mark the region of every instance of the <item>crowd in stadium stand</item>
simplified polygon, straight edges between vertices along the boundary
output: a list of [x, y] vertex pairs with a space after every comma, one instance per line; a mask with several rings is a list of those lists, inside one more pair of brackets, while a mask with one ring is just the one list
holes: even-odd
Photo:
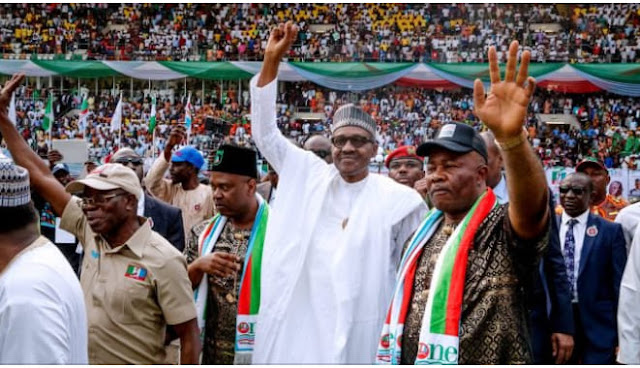
[[[483, 62], [489, 45], [497, 45], [499, 58], [505, 60], [509, 40], [519, 39], [524, 48], [532, 51], [532, 61], [565, 62], [635, 62], [638, 57], [640, 10], [638, 4], [559, 4], [373, 4], [45, 4], [0, 4], [0, 22], [2, 51], [6, 57], [28, 57], [33, 54], [70, 58], [74, 55], [88, 59], [133, 60], [261, 60], [269, 31], [276, 23], [292, 19], [301, 29], [289, 56], [293, 60], [350, 61]], [[557, 29], [540, 27], [539, 24], [555, 25]]]
[[[473, 114], [473, 99], [470, 90], [440, 92], [416, 88], [389, 86], [360, 94], [331, 91], [309, 82], [289, 83], [278, 98], [280, 128], [288, 135], [301, 142], [311, 134], [327, 134], [332, 115], [338, 106], [350, 102], [359, 104], [378, 121], [381, 146], [386, 153], [403, 144], [417, 144], [432, 136], [443, 123], [461, 121], [481, 129], [481, 124]], [[528, 123], [530, 140], [546, 166], [572, 166], [584, 156], [595, 155], [602, 159], [608, 167], [637, 168], [636, 158], [640, 157], [640, 102], [631, 98], [609, 94], [568, 95], [539, 90], [532, 101]], [[205, 133], [205, 121], [207, 117], [221, 120], [229, 125], [230, 130], [224, 139], [233, 140], [237, 143], [251, 145], [250, 129], [246, 117], [249, 113], [248, 95], [246, 91], [239, 97], [232, 87], [221, 99], [208, 93], [204, 101], [198, 96], [193, 96], [194, 120], [192, 142], [204, 150], [212, 143], [210, 134]], [[118, 99], [105, 91], [98, 96], [89, 96], [89, 125], [83, 136], [91, 142], [90, 156], [100, 159], [112, 152], [117, 145], [118, 134], [111, 132], [109, 123]], [[125, 97], [122, 138], [124, 146], [130, 146], [142, 155], [150, 156], [153, 136], [148, 130], [150, 99], [139, 93], [132, 99]], [[40, 93], [34, 89], [24, 86], [18, 90], [16, 105], [19, 125], [24, 137], [35, 147], [44, 145], [47, 137], [41, 129], [47, 92]], [[82, 138], [84, 133], [78, 126], [76, 115], [65, 113], [79, 106], [81, 99], [73, 90], [56, 98], [54, 105], [56, 120], [53, 129], [53, 139]], [[184, 123], [184, 95], [172, 103], [167, 99], [158, 99], [157, 114], [159, 125], [156, 135], [156, 147], [162, 151], [171, 125]], [[540, 123], [537, 114], [573, 114], [580, 124], [581, 129], [567, 125], [553, 126]], [[295, 118], [297, 111], [316, 113], [323, 119], [304, 121]]]

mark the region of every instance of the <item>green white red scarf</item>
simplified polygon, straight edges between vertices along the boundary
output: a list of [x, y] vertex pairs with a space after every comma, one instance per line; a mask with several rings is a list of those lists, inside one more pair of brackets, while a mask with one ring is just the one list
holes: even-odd
[[[465, 277], [469, 251], [472, 247], [474, 238], [481, 223], [498, 203], [492, 190], [488, 189], [474, 204], [463, 220], [450, 237], [439, 254], [430, 284], [428, 297], [422, 322], [417, 356], [414, 364], [457, 364], [459, 353], [459, 332]], [[402, 259], [398, 273], [398, 280], [380, 339], [376, 360], [376, 364], [400, 364], [403, 329], [413, 292], [414, 277], [423, 248], [436, 231], [443, 217], [443, 212], [434, 208], [429, 213], [414, 235]]]
[[[258, 316], [260, 301], [260, 289], [262, 254], [269, 212], [269, 206], [260, 196], [256, 196], [259, 202], [259, 207], [254, 222], [248, 244], [247, 251], [241, 277], [238, 304], [238, 313], [236, 319], [236, 331], [234, 364], [250, 364], [255, 338], [255, 324]], [[203, 256], [212, 252], [225, 225], [227, 218], [217, 213], [199, 237], [199, 255]], [[208, 279], [205, 274], [194, 294], [197, 312], [197, 319], [201, 334], [201, 339], [204, 339], [206, 312], [206, 303], [208, 291]]]

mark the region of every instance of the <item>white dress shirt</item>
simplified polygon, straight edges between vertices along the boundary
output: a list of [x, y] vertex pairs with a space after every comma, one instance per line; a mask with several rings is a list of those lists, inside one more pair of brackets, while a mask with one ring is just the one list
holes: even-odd
[[563, 211], [560, 228], [560, 239], [561, 249], [564, 255], [566, 235], [568, 228], [568, 224], [570, 220], [574, 219], [578, 221], [573, 227], [573, 233], [575, 241], [574, 258], [574, 277], [573, 294], [572, 303], [578, 303], [577, 286], [577, 280], [579, 272], [580, 259], [585, 236], [586, 228], [589, 212], [588, 208], [586, 211], [577, 217], [573, 218]]
[[144, 190], [141, 190], [142, 194], [139, 200], [138, 199], [137, 215], [143, 217], [144, 217], [145, 199]]
[[506, 182], [506, 179], [504, 173], [503, 175], [502, 173], [500, 182], [493, 188], [494, 193], [496, 196], [498, 200], [499, 204], [504, 204], [509, 202], [509, 197], [508, 190]]

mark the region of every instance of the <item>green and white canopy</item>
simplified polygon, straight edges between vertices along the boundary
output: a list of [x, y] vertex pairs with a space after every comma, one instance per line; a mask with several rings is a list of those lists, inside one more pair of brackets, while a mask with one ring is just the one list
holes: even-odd
[[[490, 71], [487, 63], [410, 63], [348, 62], [344, 63], [324, 62], [285, 62], [280, 65], [279, 76], [280, 81], [310, 81], [331, 89], [350, 91], [363, 91], [394, 83], [399, 85], [435, 89], [472, 88], [474, 79], [479, 78], [488, 84]], [[262, 62], [187, 62], [165, 61], [152, 62], [134, 61], [87, 61], [35, 60], [0, 60], [0, 74], [10, 75], [21, 71], [31, 77], [63, 76], [82, 79], [122, 76], [143, 80], [171, 80], [189, 78], [212, 80], [246, 80], [259, 72]], [[629, 96], [640, 96], [640, 64], [588, 64], [532, 63], [528, 71], [538, 81], [538, 87], [568, 93], [585, 93], [603, 91]]]

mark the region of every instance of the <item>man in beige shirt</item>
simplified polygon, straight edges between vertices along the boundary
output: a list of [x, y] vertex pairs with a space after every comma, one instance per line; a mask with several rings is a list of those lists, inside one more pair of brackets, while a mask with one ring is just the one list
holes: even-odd
[[5, 86], [0, 94], [0, 130], [16, 163], [29, 171], [32, 188], [52, 205], [53, 211], [62, 217], [61, 228], [73, 233], [84, 246], [85, 256], [82, 267], [81, 283], [87, 308], [89, 351], [89, 364], [161, 364], [164, 359], [165, 328], [170, 325], [182, 341], [181, 363], [186, 364], [197, 364], [201, 348], [195, 308], [185, 259], [173, 246], [151, 229], [148, 219], [137, 216], [137, 203], [142, 193], [140, 182], [133, 171], [119, 164], [108, 164], [97, 168], [85, 178], [69, 184], [67, 190], [74, 193], [82, 191], [82, 199], [71, 195], [52, 175], [47, 165], [31, 150], [8, 118], [6, 113], [12, 93], [24, 77], [22, 74], [13, 77]]
[[[178, 126], [172, 130], [163, 154], [159, 156], [147, 174], [144, 183], [153, 196], [181, 209], [183, 218], [185, 238], [187, 240], [191, 228], [214, 215], [215, 209], [211, 187], [198, 183], [198, 173], [204, 162], [204, 158], [194, 147], [186, 146], [172, 154], [173, 148], [185, 139], [184, 127]], [[164, 179], [164, 174], [168, 168], [170, 172], [170, 180]]]

